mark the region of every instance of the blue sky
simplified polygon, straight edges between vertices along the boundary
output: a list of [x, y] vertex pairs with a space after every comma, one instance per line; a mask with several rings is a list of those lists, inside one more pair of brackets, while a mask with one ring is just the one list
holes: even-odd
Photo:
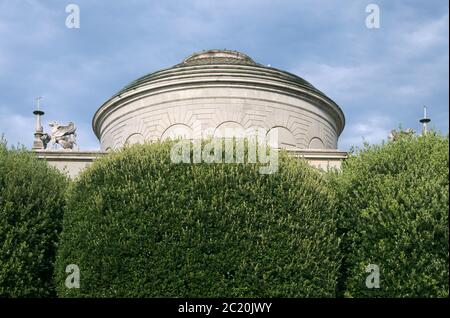
[[[449, 15], [448, 0], [401, 1], [249, 0], [177, 0], [152, 1], [136, 0], [107, 1], [97, 0], [0, 0], [0, 128], [10, 144], [21, 143], [31, 147], [34, 128], [33, 112], [36, 96], [43, 96], [45, 130], [50, 120], [62, 122], [74, 121], [78, 127], [78, 140], [81, 149], [92, 150], [100, 148], [91, 127], [92, 116], [100, 105], [129, 82], [147, 73], [176, 64], [193, 52], [215, 48], [239, 50], [251, 56], [255, 61], [294, 73], [310, 82], [340, 105], [346, 116], [346, 126], [339, 142], [339, 149], [346, 150], [352, 145], [360, 145], [363, 139], [375, 144], [386, 138], [390, 130], [400, 125], [420, 130], [418, 120], [422, 114], [422, 105], [428, 105], [433, 127], [448, 134], [449, 90]], [[80, 29], [67, 29], [65, 23], [66, 17], [65, 6], [72, 2], [80, 7]], [[365, 8], [370, 2], [380, 6], [380, 29], [367, 29], [365, 22], [367, 15]]]

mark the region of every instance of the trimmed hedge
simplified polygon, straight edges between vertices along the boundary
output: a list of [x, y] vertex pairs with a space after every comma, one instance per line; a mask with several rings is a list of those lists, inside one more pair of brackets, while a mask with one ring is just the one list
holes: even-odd
[[[330, 210], [329, 197], [320, 174], [304, 162], [281, 153], [279, 171], [269, 175], [259, 175], [258, 164], [175, 164], [170, 161], [171, 142], [130, 146], [97, 161], [80, 176], [69, 192], [56, 268], [58, 296], [67, 297], [335, 297], [340, 258], [335, 219]], [[80, 289], [65, 287], [66, 268], [71, 263], [80, 267]]]
[[39, 160], [31, 153], [23, 149], [8, 149], [3, 138], [0, 142], [0, 297], [44, 297], [55, 296], [55, 291], [53, 279], [55, 251], [62, 222], [65, 189], [67, 184], [67, 178], [55, 169], [49, 167], [46, 162]]
[[[449, 137], [444, 137], [432, 132], [424, 136], [405, 136], [396, 141], [382, 145], [366, 146], [344, 162], [341, 173], [335, 174], [331, 184], [332, 188], [336, 189], [336, 202], [340, 217], [338, 225], [342, 241], [344, 264], [340, 281], [340, 293], [347, 297], [449, 297], [449, 225], [448, 221], [449, 159]], [[368, 264], [377, 264], [380, 270], [380, 288], [367, 289], [365, 282], [368, 275], [365, 271]]]

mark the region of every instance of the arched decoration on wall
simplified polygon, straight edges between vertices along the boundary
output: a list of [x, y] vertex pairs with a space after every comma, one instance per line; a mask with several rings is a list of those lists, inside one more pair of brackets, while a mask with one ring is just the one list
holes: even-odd
[[270, 146], [275, 148], [292, 149], [297, 149], [297, 143], [295, 138], [291, 131], [285, 127], [278, 126], [270, 129], [267, 134], [267, 139], [268, 141]]
[[174, 124], [166, 129], [161, 136], [161, 140], [165, 140], [169, 139], [174, 140], [181, 138], [182, 139], [192, 139], [193, 135], [193, 133], [192, 128], [187, 125], [183, 124]]
[[325, 149], [324, 143], [323, 142], [320, 138], [316, 137], [314, 137], [310, 140], [308, 148], [311, 149]]
[[109, 148], [109, 151], [114, 149], [116, 143], [112, 134], [110, 133], [106, 133], [102, 136], [101, 141], [102, 141], [101, 146], [102, 150], [107, 151], [108, 151]]
[[125, 145], [140, 144], [144, 144], [145, 142], [145, 138], [142, 134], [138, 133], [132, 133], [126, 140]]
[[217, 126], [217, 127], [214, 132], [214, 138], [245, 138], [246, 134], [244, 127], [239, 123], [237, 122], [231, 121], [227, 121], [229, 122], [224, 122]]

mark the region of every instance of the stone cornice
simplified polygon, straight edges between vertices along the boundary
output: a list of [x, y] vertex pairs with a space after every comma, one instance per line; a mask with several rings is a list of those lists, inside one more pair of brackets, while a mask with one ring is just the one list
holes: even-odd
[[[88, 161], [90, 162], [101, 157], [106, 156], [109, 152], [97, 151], [67, 151], [47, 150], [45, 151], [32, 151], [41, 159], [45, 159], [48, 161], [52, 161], [56, 160], [61, 161]], [[348, 153], [344, 151], [323, 149], [302, 149], [298, 150], [287, 150], [288, 154], [298, 157], [303, 157], [306, 159], [337, 159], [342, 160], [348, 158]]]
[[288, 153], [294, 156], [299, 157], [303, 157], [306, 159], [341, 159], [339, 160], [347, 159], [348, 155], [348, 153], [344, 151], [321, 149], [322, 150], [307, 149], [304, 149], [300, 150], [287, 150]]
[[134, 98], [142, 98], [157, 93], [186, 88], [205, 87], [209, 86], [222, 87], [232, 86], [237, 87], [241, 86], [246, 88], [251, 87], [255, 89], [268, 89], [276, 91], [281, 94], [285, 94], [303, 99], [307, 99], [314, 101], [334, 117], [338, 126], [337, 128], [338, 136], [342, 131], [345, 124], [345, 118], [343, 112], [337, 104], [321, 92], [305, 81], [295, 75], [275, 69], [258, 66], [238, 65], [202, 65], [200, 66], [188, 66], [168, 69], [154, 73], [140, 83], [138, 79], [130, 87], [123, 90], [104, 103], [97, 111], [94, 116], [92, 124], [96, 135], [100, 140], [100, 128], [104, 116]]
[[33, 151], [37, 156], [37, 157], [41, 159], [45, 159], [48, 161], [54, 160], [63, 161], [92, 161], [103, 156], [107, 154], [106, 152], [98, 151], [73, 151], [51, 150], [41, 150], [37, 151]]

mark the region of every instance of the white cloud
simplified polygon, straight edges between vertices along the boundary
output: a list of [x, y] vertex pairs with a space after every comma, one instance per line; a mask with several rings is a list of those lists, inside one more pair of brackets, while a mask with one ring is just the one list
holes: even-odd
[[449, 14], [447, 13], [438, 18], [433, 20], [423, 22], [419, 20], [408, 21], [403, 23], [400, 20], [395, 29], [390, 36], [389, 42], [393, 49], [393, 52], [398, 56], [404, 58], [412, 58], [420, 56], [427, 53], [437, 47], [448, 47]]
[[331, 65], [323, 63], [311, 63], [305, 62], [302, 66], [298, 67], [293, 73], [298, 74], [303, 77], [320, 90], [329, 95], [332, 99], [336, 99], [340, 101], [347, 101], [367, 95], [374, 91], [374, 89], [380, 85], [379, 77], [386, 73], [382, 65], [368, 63], [364, 65]]
[[375, 114], [366, 117], [349, 125], [344, 132], [340, 139], [339, 144], [340, 148], [347, 150], [352, 146], [361, 146], [364, 142], [368, 142], [372, 144], [380, 143], [382, 140], [386, 140], [389, 134], [392, 129], [392, 121], [389, 117]]
[[7, 141], [9, 145], [16, 145], [19, 143], [23, 144], [28, 147], [32, 144], [34, 136], [33, 137], [35, 122], [32, 116], [27, 117], [16, 113], [12, 113], [1, 108], [0, 111], [0, 134], [4, 134]]

